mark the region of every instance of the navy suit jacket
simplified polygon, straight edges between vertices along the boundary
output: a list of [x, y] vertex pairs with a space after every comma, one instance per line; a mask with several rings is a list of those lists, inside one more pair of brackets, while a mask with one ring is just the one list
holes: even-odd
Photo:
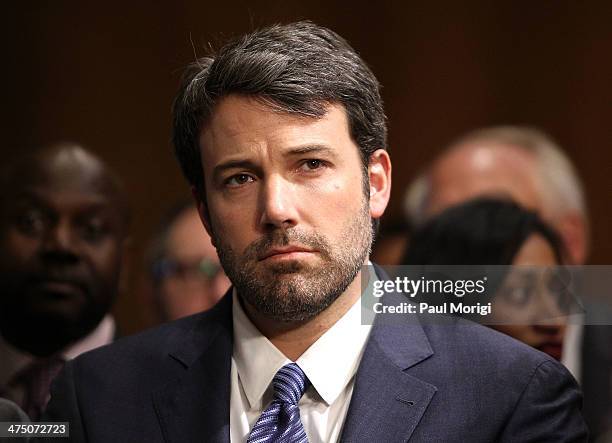
[[[342, 442], [586, 442], [586, 428], [580, 412], [581, 394], [573, 378], [557, 361], [504, 335], [479, 325], [455, 318], [433, 324], [400, 318], [392, 324], [376, 320], [356, 375], [355, 386], [341, 437]], [[152, 443], [229, 442], [230, 373], [232, 349], [232, 300], [229, 293], [211, 310], [167, 324], [87, 353], [68, 363], [55, 382], [45, 420], [70, 422], [71, 440], [93, 442], [148, 442]]]

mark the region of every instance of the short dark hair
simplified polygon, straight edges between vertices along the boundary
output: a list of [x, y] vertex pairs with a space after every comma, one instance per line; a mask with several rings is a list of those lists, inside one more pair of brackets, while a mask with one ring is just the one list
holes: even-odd
[[532, 234], [538, 234], [544, 238], [552, 249], [558, 264], [563, 264], [564, 251], [560, 237], [554, 229], [546, 223], [534, 212], [524, 208], [512, 200], [489, 197], [479, 197], [450, 207], [431, 219], [415, 231], [405, 255], [402, 264], [407, 265], [494, 265], [498, 266], [511, 265], [520, 249]]
[[285, 25], [276, 25], [261, 29], [232, 40], [213, 55], [201, 58], [187, 68], [181, 87], [173, 105], [173, 141], [177, 158], [188, 182], [201, 194], [204, 190], [204, 179], [199, 146], [199, 135], [202, 127], [210, 117], [220, 99], [230, 94], [237, 94], [253, 97], [278, 111], [315, 118], [325, 116], [327, 104], [341, 103], [346, 110], [351, 136], [358, 146], [365, 171], [374, 150], [386, 148], [387, 127], [379, 84], [373, 73], [350, 45], [341, 37], [332, 31], [308, 21], [302, 21]]

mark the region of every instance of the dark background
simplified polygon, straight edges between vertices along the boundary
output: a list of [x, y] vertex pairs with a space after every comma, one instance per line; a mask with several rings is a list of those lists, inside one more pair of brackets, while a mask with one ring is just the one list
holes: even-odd
[[115, 309], [123, 333], [130, 333], [151, 324], [151, 310], [142, 296], [143, 251], [162, 214], [175, 201], [190, 194], [172, 155], [170, 143], [170, 107], [183, 67], [197, 56], [205, 55], [208, 44], [215, 46], [230, 36], [272, 23], [309, 19], [331, 28], [349, 40], [370, 65], [381, 82], [389, 121], [391, 154], [394, 161], [394, 193], [386, 219], [401, 218], [403, 190], [415, 174], [453, 138], [476, 127], [497, 124], [525, 124], [538, 126], [553, 135], [567, 151], [584, 178], [592, 221], [593, 238], [591, 263], [610, 264], [612, 241], [607, 233], [612, 223], [610, 167], [612, 163], [612, 3], [544, 1], [470, 2], [391, 2], [376, 4], [372, 1], [322, 2], [260, 1], [118, 2], [91, 4], [64, 1], [16, 2], [3, 6], [2, 32], [3, 122], [2, 162], [15, 152], [37, 145], [62, 140], [76, 140], [100, 154], [125, 180], [135, 214], [129, 285]]

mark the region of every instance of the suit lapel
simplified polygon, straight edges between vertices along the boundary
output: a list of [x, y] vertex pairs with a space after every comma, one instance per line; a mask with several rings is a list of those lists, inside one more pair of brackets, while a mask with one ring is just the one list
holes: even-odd
[[168, 443], [209, 442], [229, 443], [229, 428], [230, 382], [232, 344], [231, 309], [231, 292], [212, 310], [202, 315], [201, 319], [191, 332], [191, 337], [184, 338], [180, 346], [169, 355], [176, 367], [177, 377], [153, 395], [153, 400], [164, 438]]
[[[169, 443], [208, 442], [229, 443], [230, 374], [231, 370], [232, 338], [231, 312], [232, 298], [230, 292], [210, 311], [201, 315], [199, 321], [189, 334], [177, 334], [176, 340], [180, 342], [168, 357], [176, 367], [176, 378], [153, 394], [153, 401], [165, 441]], [[405, 371], [434, 354], [419, 322], [387, 323], [379, 316], [375, 322], [356, 376], [355, 385], [341, 438], [341, 442], [382, 441], [407, 441], [415, 429], [436, 391], [436, 387], [410, 375]], [[386, 298], [387, 302], [405, 301], [404, 297], [391, 295]]]
[[[377, 316], [356, 376], [354, 390], [342, 433], [341, 442], [384, 441], [407, 441], [420, 421], [436, 391], [436, 387], [409, 374], [406, 370], [433, 355], [433, 351], [421, 325], [415, 317], [406, 318], [406, 322], [398, 323], [396, 316], [392, 319]], [[384, 299], [386, 304], [407, 301], [400, 295], [391, 294]]]

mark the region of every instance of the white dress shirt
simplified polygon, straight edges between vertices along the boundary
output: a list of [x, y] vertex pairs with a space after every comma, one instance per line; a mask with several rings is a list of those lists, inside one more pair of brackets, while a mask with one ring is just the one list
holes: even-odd
[[[300, 415], [309, 443], [334, 442], [339, 440], [353, 390], [355, 377], [372, 325], [361, 325], [361, 304], [358, 299], [345, 315], [340, 319], [300, 356], [296, 362], [312, 383], [299, 402]], [[247, 317], [234, 290], [232, 307], [234, 339], [231, 372], [230, 430], [232, 443], [245, 443], [251, 429], [263, 411], [271, 402], [273, 395], [272, 380], [277, 371], [291, 361], [263, 336]]]

